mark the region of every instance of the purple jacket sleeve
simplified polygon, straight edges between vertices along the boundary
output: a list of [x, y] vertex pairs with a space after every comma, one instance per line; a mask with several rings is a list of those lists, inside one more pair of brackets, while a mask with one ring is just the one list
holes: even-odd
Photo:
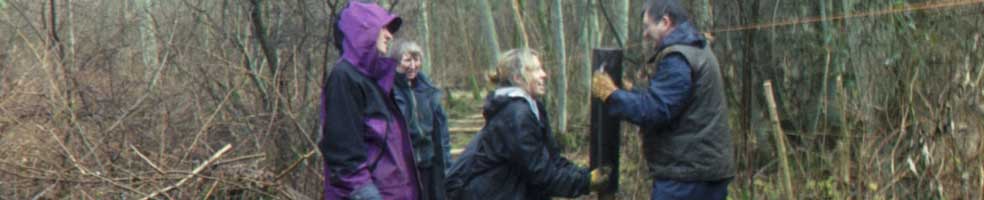
[[341, 191], [338, 192], [347, 195], [351, 195], [353, 191], [372, 185], [371, 177], [368, 165], [368, 148], [363, 135], [366, 132], [361, 107], [365, 97], [351, 78], [344, 73], [333, 73], [328, 78], [322, 92], [322, 102], [323, 106], [322, 115], [322, 138], [319, 142], [319, 147], [322, 151], [326, 167], [326, 184], [330, 184]]

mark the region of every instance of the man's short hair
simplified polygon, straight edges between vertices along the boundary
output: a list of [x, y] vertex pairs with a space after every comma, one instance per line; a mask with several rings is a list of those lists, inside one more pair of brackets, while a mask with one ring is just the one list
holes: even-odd
[[[651, 17], [652, 20], [657, 21], [661, 20], [662, 16], [668, 16], [673, 21], [674, 25], [689, 21], [690, 16], [687, 10], [676, 0], [648, 0], [644, 8], [647, 9], [643, 11], [643, 17]], [[649, 16], [645, 16], [645, 11], [649, 11]]]

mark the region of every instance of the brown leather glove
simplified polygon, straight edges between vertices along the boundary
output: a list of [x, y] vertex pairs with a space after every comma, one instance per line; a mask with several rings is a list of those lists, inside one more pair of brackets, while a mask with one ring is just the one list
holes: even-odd
[[614, 83], [610, 76], [603, 70], [598, 70], [593, 73], [591, 90], [592, 96], [604, 100], [602, 101], [607, 101], [607, 99], [613, 92], [617, 90], [617, 88]]
[[610, 173], [611, 175], [611, 168], [609, 167], [604, 167], [596, 169], [595, 169], [591, 171], [590, 176], [590, 190], [594, 191], [598, 191], [602, 189], [607, 185], [609, 178]]

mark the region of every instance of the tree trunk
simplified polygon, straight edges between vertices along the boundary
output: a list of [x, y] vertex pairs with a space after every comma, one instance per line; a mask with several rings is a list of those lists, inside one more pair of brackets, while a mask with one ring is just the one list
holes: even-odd
[[581, 76], [581, 81], [578, 85], [583, 89], [585, 95], [583, 95], [584, 102], [590, 102], [591, 95], [590, 90], [592, 68], [591, 63], [592, 63], [591, 50], [597, 46], [597, 38], [598, 25], [597, 16], [595, 12], [595, 7], [593, 6], [594, 0], [586, 0], [581, 4], [582, 16], [581, 22], [582, 29], [580, 37], [581, 47], [581, 54], [583, 65]]
[[553, 0], [553, 9], [552, 16], [553, 20], [555, 37], [554, 38], [554, 52], [557, 68], [555, 72], [556, 78], [556, 89], [554, 93], [556, 95], [554, 98], [556, 102], [557, 113], [556, 128], [557, 132], [562, 134], [567, 132], [566, 125], [567, 127], [567, 103], [566, 94], [567, 90], [566, 67], [566, 51], [565, 44], [563, 7], [560, 0]]
[[263, 108], [272, 114], [268, 122], [269, 123], [264, 136], [270, 138], [268, 146], [266, 150], [269, 159], [267, 165], [269, 169], [280, 171], [285, 165], [289, 163], [288, 155], [290, 152], [291, 144], [289, 135], [285, 132], [279, 131], [281, 129], [273, 130], [280, 121], [278, 118], [284, 108], [284, 103], [279, 97], [286, 85], [277, 82], [280, 73], [278, 69], [278, 58], [275, 51], [268, 42], [266, 34], [266, 28], [263, 22], [263, 4], [262, 0], [251, 0], [251, 14], [252, 32], [265, 58], [267, 66], [274, 78], [275, 84], [272, 94], [276, 96], [270, 96], [272, 93], [266, 93], [263, 97]]
[[699, 29], [706, 31], [710, 29], [707, 29], [714, 26], [713, 22], [713, 9], [712, 5], [711, 0], [696, 0], [697, 5], [695, 10], [697, 10], [696, 15], [694, 18]]
[[143, 49], [142, 56], [142, 61], [145, 67], [145, 80], [151, 80], [154, 73], [152, 69], [158, 65], [157, 55], [158, 45], [154, 28], [152, 16], [150, 12], [153, 1], [149, 0], [139, 0], [137, 1], [141, 22], [139, 27], [140, 35], [140, 43]]
[[[756, 158], [757, 140], [756, 133], [753, 129], [752, 120], [755, 115], [752, 110], [754, 90], [753, 91], [754, 80], [752, 76], [752, 71], [757, 62], [756, 53], [755, 31], [751, 30], [743, 33], [743, 39], [744, 47], [741, 51], [743, 55], [742, 59], [744, 67], [741, 70], [742, 87], [741, 104], [743, 115], [740, 119], [741, 131], [744, 135], [745, 146], [747, 159], [746, 160], [746, 177], [748, 180], [748, 189], [751, 193], [751, 199], [755, 199], [756, 191], [752, 188], [754, 179], [754, 169], [757, 163]], [[753, 23], [753, 21], [759, 17], [758, 11], [759, 1], [753, 1], [747, 5], [739, 5], [739, 16], [737, 20], [740, 24]]]
[[[858, 55], [854, 49], [859, 47], [855, 38], [858, 27], [856, 21], [858, 20], [844, 19], [844, 27], [846, 35], [846, 47], [841, 49], [843, 53], [841, 57], [842, 64], [837, 68], [836, 89], [837, 94], [842, 94], [836, 96], [838, 100], [838, 113], [840, 118], [839, 122], [841, 126], [841, 139], [838, 145], [838, 154], [840, 166], [839, 169], [845, 191], [853, 191], [851, 187], [855, 183], [861, 183], [868, 180], [851, 180], [852, 169], [852, 138], [850, 132], [851, 128], [846, 116], [847, 94], [844, 90], [843, 84], [842, 75], [846, 73], [847, 66], [854, 62], [851, 60], [864, 60], [863, 55]], [[848, 15], [852, 14], [855, 4], [855, 0], [842, 0], [843, 11], [843, 15]], [[851, 67], [851, 69], [856, 69], [855, 72], [858, 77], [866, 77], [863, 73], [866, 69], [859, 69], [855, 67]], [[858, 165], [858, 171], [864, 171], [868, 166]], [[875, 132], [872, 129], [865, 132]], [[872, 88], [863, 86], [860, 88]], [[858, 176], [859, 179], [866, 176]], [[862, 112], [866, 114], [871, 112]], [[866, 105], [874, 105], [872, 104], [863, 104]]]
[[492, 48], [488, 50], [491, 51], [488, 65], [486, 69], [494, 70], [495, 65], [496, 61], [499, 57], [500, 52], [500, 48], [498, 42], [494, 18], [493, 17], [491, 8], [487, 0], [477, 0], [478, 5], [480, 11], [482, 15], [482, 22], [485, 30], [486, 40], [490, 48]]
[[[276, 53], [269, 49], [266, 39], [265, 33], [266, 33], [262, 18], [262, 0], [250, 0], [250, 20], [252, 27], [251, 32], [259, 44], [260, 48], [263, 52], [267, 62], [267, 67], [271, 70], [275, 70], [277, 56], [276, 58], [275, 54]], [[259, 81], [257, 81], [258, 90], [261, 92], [260, 98], [262, 105], [261, 105], [264, 110], [268, 110], [272, 107], [270, 102], [269, 94], [263, 84]], [[251, 70], [254, 74], [254, 80], [256, 75], [261, 73], [263, 70]], [[250, 52], [243, 51], [244, 55], [248, 54]], [[245, 49], [245, 44], [243, 44]]]
[[618, 45], [623, 48], [626, 48], [628, 37], [628, 27], [630, 12], [630, 4], [629, 0], [618, 0], [612, 5], [614, 5], [611, 9], [612, 14], [614, 18], [613, 21], [615, 27], [616, 33], [618, 40]]
[[520, 35], [519, 37], [520, 41], [520, 46], [524, 48], [529, 48], [529, 43], [528, 34], [525, 27], [525, 22], [522, 16], [521, 9], [521, 3], [517, 0], [512, 0], [513, 17], [515, 21], [517, 30]]
[[419, 32], [419, 36], [422, 40], [421, 42], [424, 50], [423, 57], [422, 69], [425, 74], [430, 75], [432, 71], [432, 67], [431, 54], [435, 52], [431, 47], [430, 34], [430, 27], [428, 15], [429, 11], [427, 5], [429, 1], [423, 0], [419, 0], [420, 16], [420, 25], [421, 31]]

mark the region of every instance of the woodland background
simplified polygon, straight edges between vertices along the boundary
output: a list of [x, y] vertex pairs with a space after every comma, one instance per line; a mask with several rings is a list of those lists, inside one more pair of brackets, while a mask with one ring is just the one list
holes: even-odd
[[[320, 82], [339, 55], [332, 45], [330, 21], [347, 3], [343, 0], [0, 0], [0, 199], [113, 199], [154, 198], [177, 199], [208, 198], [319, 199], [322, 191], [322, 160], [316, 147]], [[724, 73], [739, 171], [730, 186], [731, 199], [984, 199], [984, 162], [981, 158], [984, 126], [984, 54], [981, 50], [984, 25], [984, 0], [681, 0], [691, 11], [695, 25], [715, 38], [712, 44]], [[445, 107], [451, 112], [454, 146], [459, 150], [481, 124], [479, 114], [482, 96], [490, 88], [481, 74], [492, 66], [500, 51], [527, 46], [540, 51], [545, 68], [551, 73], [548, 106], [567, 156], [586, 164], [590, 49], [601, 47], [626, 48], [626, 78], [631, 80], [650, 51], [641, 36], [643, 0], [388, 0], [379, 3], [406, 19], [396, 38], [412, 39], [425, 45], [425, 70], [446, 92]], [[624, 125], [620, 198], [648, 199], [650, 187], [634, 127]], [[762, 84], [768, 80], [773, 84], [777, 121], [770, 120], [767, 91]]]

